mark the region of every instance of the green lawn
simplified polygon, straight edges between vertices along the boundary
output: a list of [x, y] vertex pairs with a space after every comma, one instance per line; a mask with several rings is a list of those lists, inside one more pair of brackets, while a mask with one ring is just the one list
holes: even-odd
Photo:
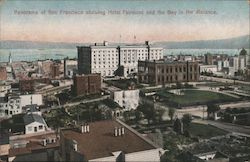
[[166, 99], [171, 102], [173, 102], [180, 105], [190, 105], [201, 104], [205, 104], [209, 102], [222, 102], [231, 101], [235, 101], [235, 98], [234, 98], [230, 96], [219, 93], [207, 91], [197, 90], [182, 90], [184, 91], [184, 95], [177, 95], [170, 93], [166, 91], [162, 91], [158, 93], [158, 94]]
[[212, 137], [219, 136], [227, 134], [227, 132], [225, 131], [210, 125], [201, 124], [195, 123], [191, 123], [188, 129], [188, 130], [192, 136], [196, 136], [204, 139], [208, 139]]

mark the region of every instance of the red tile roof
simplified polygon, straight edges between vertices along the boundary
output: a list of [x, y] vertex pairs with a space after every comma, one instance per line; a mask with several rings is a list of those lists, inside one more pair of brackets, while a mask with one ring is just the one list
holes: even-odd
[[87, 160], [95, 159], [105, 157], [112, 156], [111, 152], [122, 151], [126, 154], [129, 153], [143, 151], [157, 148], [149, 142], [144, 139], [138, 134], [134, 132], [135, 131], [125, 127], [125, 133], [123, 136], [119, 136], [115, 137], [114, 134], [114, 127], [120, 127], [125, 126], [115, 121], [109, 120], [107, 121], [102, 121], [91, 123], [89, 124], [90, 128], [90, 133], [79, 133], [81, 132], [73, 129], [69, 130], [62, 130], [62, 134], [66, 139], [75, 140], [77, 143], [78, 152], [84, 155]]

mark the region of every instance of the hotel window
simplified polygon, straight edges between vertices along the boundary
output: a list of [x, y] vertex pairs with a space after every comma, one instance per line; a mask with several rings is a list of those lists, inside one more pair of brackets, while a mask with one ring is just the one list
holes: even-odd
[[175, 71], [176, 72], [178, 72], [178, 68], [176, 66]]
[[182, 72], [182, 67], [179, 67], [179, 72]]
[[43, 129], [43, 126], [41, 125], [39, 125], [39, 130]]

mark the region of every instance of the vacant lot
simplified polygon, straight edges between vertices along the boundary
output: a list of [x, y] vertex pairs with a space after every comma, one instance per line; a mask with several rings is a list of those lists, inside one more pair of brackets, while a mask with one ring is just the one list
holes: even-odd
[[219, 136], [227, 134], [227, 132], [225, 131], [210, 125], [201, 124], [195, 123], [191, 123], [188, 129], [190, 133], [192, 136], [196, 136], [204, 139], [208, 139], [212, 137]]

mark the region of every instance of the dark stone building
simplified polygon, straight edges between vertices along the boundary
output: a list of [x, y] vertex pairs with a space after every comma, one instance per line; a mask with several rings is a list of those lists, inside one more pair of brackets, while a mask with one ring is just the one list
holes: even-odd
[[96, 94], [101, 92], [101, 75], [99, 74], [91, 74], [87, 75], [80, 75], [74, 76], [74, 83], [72, 87], [72, 91], [76, 96], [81, 95]]
[[139, 61], [138, 64], [138, 81], [141, 83], [151, 84], [160, 85], [167, 83], [186, 82], [194, 82], [199, 81], [199, 75], [200, 77], [199, 70], [199, 66], [197, 62], [180, 62], [176, 61], [176, 62], [155, 61], [154, 61]]

